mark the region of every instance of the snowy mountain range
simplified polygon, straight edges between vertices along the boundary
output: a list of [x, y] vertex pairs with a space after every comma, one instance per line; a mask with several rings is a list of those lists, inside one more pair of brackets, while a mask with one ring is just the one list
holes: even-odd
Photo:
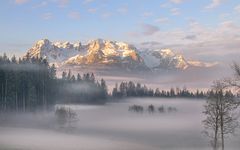
[[25, 56], [28, 55], [31, 57], [42, 57], [48, 59], [49, 63], [54, 64], [58, 67], [71, 66], [105, 66], [119, 68], [124, 68], [130, 70], [137, 70], [142, 69], [153, 70], [185, 70], [191, 67], [211, 67], [216, 65], [216, 63], [208, 63], [197, 61], [190, 61], [185, 59], [183, 55], [174, 53], [171, 49], [166, 49], [144, 50], [138, 49], [134, 46], [130, 44], [124, 42], [120, 42], [100, 39], [92, 40], [84, 44], [79, 42], [75, 43], [65, 42], [52, 42], [47, 39], [43, 39], [36, 42], [36, 44], [31, 48], [30, 48]]

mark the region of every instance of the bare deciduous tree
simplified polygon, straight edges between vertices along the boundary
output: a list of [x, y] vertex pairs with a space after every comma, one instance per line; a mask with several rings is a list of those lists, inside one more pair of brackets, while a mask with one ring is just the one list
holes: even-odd
[[[235, 111], [239, 105], [238, 101], [235, 98], [231, 91], [227, 90], [228, 86], [224, 82], [220, 81], [216, 81], [213, 86], [208, 98], [204, 113], [207, 117], [203, 122], [206, 130], [205, 132], [208, 136], [212, 138], [211, 143], [214, 150], [218, 149], [219, 146], [221, 146], [222, 150], [224, 150], [224, 141], [226, 136], [230, 134], [233, 134], [235, 130], [238, 126], [237, 118], [235, 115]], [[220, 138], [221, 140], [218, 139]]]
[[207, 116], [205, 120], [203, 121], [205, 129], [207, 129], [203, 132], [210, 138], [211, 138], [210, 142], [212, 147], [213, 147], [213, 150], [216, 150], [218, 148], [219, 130], [219, 101], [216, 97], [214, 92], [212, 91], [211, 90], [208, 97], [207, 104], [203, 107], [205, 107], [205, 111], [203, 113]]

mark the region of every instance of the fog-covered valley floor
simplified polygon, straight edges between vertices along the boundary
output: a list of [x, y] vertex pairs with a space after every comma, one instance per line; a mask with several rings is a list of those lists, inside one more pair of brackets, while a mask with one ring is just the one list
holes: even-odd
[[[64, 127], [59, 127], [54, 118], [54, 112], [30, 114], [21, 114], [8, 116], [9, 118], [1, 116], [0, 139], [0, 149], [3, 150], [73, 150], [81, 149], [88, 150], [97, 150], [101, 149], [108, 150], [172, 150], [195, 150], [210, 149], [208, 138], [205, 137], [202, 133], [203, 130], [202, 121], [204, 117], [202, 113], [203, 109], [204, 100], [176, 99], [155, 99], [143, 98], [139, 99], [127, 99], [120, 102], [109, 103], [105, 105], [96, 106], [92, 105], [65, 105], [66, 108], [70, 108], [77, 113], [77, 121], [70, 124]], [[177, 108], [177, 112], [170, 112], [160, 113], [156, 111], [155, 113], [150, 113], [146, 110], [148, 105], [153, 104], [156, 108], [160, 106]], [[239, 142], [240, 136], [236, 136], [227, 139], [226, 146], [227, 149], [237, 150], [240, 146]], [[128, 107], [134, 104], [140, 105], [144, 107], [144, 111], [141, 113], [128, 112]], [[59, 105], [55, 107], [60, 107]]]

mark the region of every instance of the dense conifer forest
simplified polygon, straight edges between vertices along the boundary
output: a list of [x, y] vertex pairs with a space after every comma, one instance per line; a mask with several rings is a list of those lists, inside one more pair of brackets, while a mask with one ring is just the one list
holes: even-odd
[[62, 78], [57, 79], [56, 74], [56, 69], [54, 65], [50, 66], [46, 60], [42, 58], [31, 58], [27, 55], [26, 57], [17, 59], [14, 55], [10, 60], [5, 54], [0, 57], [0, 111], [19, 111], [24, 112], [28, 111], [45, 110], [50, 108], [56, 103], [62, 102], [66, 103], [75, 102], [102, 103], [106, 100], [107, 96], [107, 87], [105, 82], [103, 79], [99, 82], [95, 80], [94, 74], [84, 74], [82, 78], [79, 73], [76, 78], [70, 71], [67, 73], [63, 71]]
[[45, 59], [39, 58], [31, 58], [27, 56], [24, 58], [17, 60], [14, 55], [10, 60], [5, 54], [2, 56], [0, 56], [0, 84], [1, 110], [4, 111], [21, 111], [25, 112], [26, 111], [30, 111], [38, 109], [47, 109], [50, 105], [54, 103], [53, 98], [56, 91], [53, 90], [56, 85], [56, 71], [54, 67], [55, 66], [49, 67], [48, 63]]

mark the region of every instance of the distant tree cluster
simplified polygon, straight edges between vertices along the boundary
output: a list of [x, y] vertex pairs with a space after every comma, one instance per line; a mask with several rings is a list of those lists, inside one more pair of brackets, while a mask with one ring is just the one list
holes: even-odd
[[10, 60], [5, 54], [2, 56], [0, 56], [0, 110], [3, 111], [30, 111], [38, 109], [47, 109], [48, 106], [54, 103], [53, 98], [56, 93], [54, 91], [56, 75], [56, 71], [54, 66], [50, 67], [48, 63], [45, 59], [39, 58], [30, 58], [29, 55], [23, 58], [16, 59], [14, 55]]
[[181, 89], [179, 88], [175, 88], [177, 89], [172, 88], [169, 90], [160, 90], [159, 88], [153, 89], [149, 88], [145, 85], [141, 85], [140, 83], [135, 83], [131, 81], [127, 82], [121, 82], [119, 86], [116, 84], [112, 92], [112, 97], [118, 98], [129, 97], [176, 97], [195, 98], [205, 98], [207, 94], [202, 91], [197, 90], [195, 93], [190, 91], [186, 88]]
[[[172, 106], [167, 107], [163, 106], [163, 105], [159, 107], [158, 108], [151, 104], [147, 107], [146, 111], [151, 114], [155, 113], [157, 110], [159, 113], [163, 113], [168, 112], [168, 113], [175, 112], [178, 110], [174, 107], [170, 107]], [[128, 111], [133, 112], [139, 113], [143, 113], [145, 109], [144, 108], [143, 106], [134, 104], [135, 105], [129, 106], [129, 107]]]
[[105, 103], [108, 96], [108, 91], [106, 83], [104, 79], [101, 79], [100, 82], [95, 80], [95, 75], [92, 73], [87, 73], [82, 76], [78, 73], [76, 76], [70, 72], [72, 71], [70, 70], [67, 72], [62, 72], [62, 76], [59, 80], [58, 95], [57, 97], [60, 102], [69, 103], [80, 103], [78, 102], [87, 103]]

